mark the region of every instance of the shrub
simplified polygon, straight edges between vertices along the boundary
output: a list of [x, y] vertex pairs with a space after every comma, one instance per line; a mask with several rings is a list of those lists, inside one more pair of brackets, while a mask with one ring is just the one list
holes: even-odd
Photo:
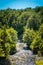
[[[0, 56], [4, 56], [4, 57], [10, 54], [10, 51], [13, 53], [14, 50], [15, 52], [16, 46], [16, 44], [15, 44], [18, 38], [17, 37], [17, 32], [12, 28], [8, 28], [10, 29], [0, 29]], [[12, 47], [13, 47], [13, 48], [12, 49]], [[12, 50], [12, 51], [11, 51], [11, 50]]]
[[23, 36], [23, 42], [27, 43], [28, 47], [30, 46], [35, 36], [35, 33], [32, 28], [31, 30], [29, 29], [25, 29]]

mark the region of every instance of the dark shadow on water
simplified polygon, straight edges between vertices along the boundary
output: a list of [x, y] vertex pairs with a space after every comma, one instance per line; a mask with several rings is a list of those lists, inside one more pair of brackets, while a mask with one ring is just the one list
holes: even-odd
[[24, 50], [31, 50], [31, 49], [27, 47], [23, 47]]
[[11, 64], [10, 60], [5, 58], [6, 57], [0, 57], [0, 65], [11, 65]]

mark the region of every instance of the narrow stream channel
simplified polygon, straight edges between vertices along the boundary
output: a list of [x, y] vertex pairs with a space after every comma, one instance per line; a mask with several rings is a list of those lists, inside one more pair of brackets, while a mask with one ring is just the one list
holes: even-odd
[[15, 53], [17, 54], [11, 55], [11, 61], [12, 61], [14, 65], [35, 65], [35, 58], [32, 51], [31, 50], [23, 49], [23, 47], [26, 47], [26, 44], [22, 43], [17, 43], [17, 51], [19, 52]]

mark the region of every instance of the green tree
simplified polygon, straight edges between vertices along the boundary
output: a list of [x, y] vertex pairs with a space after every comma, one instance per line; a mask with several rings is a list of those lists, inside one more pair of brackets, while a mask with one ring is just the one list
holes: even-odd
[[10, 29], [0, 29], [0, 56], [5, 56], [5, 57], [9, 54], [14, 52], [14, 49], [16, 52], [16, 42], [18, 38], [17, 37], [17, 32], [12, 28], [8, 28]]
[[35, 33], [33, 29], [29, 30], [31, 29], [25, 29], [23, 36], [23, 42], [27, 43], [28, 47], [30, 46], [36, 34]]
[[17, 35], [17, 31], [16, 31], [12, 28], [8, 29], [6, 29], [7, 38], [6, 36], [6, 38], [8, 42], [9, 42], [11, 47], [10, 48], [10, 54], [14, 54], [12, 53], [16, 52], [16, 43], [18, 39]]
[[41, 26], [39, 28], [39, 33], [43, 39], [43, 24], [41, 24]]
[[40, 16], [39, 16], [35, 14], [33, 14], [27, 21], [27, 25], [25, 25], [31, 29], [32, 27], [34, 30], [38, 30], [41, 23]]
[[41, 27], [40, 25], [39, 30], [36, 36], [31, 44], [31, 46], [30, 46], [32, 50], [40, 56], [41, 54], [43, 57], [43, 24], [41, 24]]
[[38, 37], [37, 35], [31, 44], [30, 48], [32, 49], [34, 53], [40, 55], [38, 56], [43, 55], [43, 39], [40, 38], [42, 37], [38, 35]]

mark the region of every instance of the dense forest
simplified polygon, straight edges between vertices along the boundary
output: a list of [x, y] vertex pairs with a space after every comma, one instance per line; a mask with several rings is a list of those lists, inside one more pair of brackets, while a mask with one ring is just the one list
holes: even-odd
[[40, 55], [38, 56], [43, 56], [43, 6], [39, 6], [41, 7], [38, 6], [34, 8], [17, 9], [16, 11], [16, 9], [12, 9], [8, 8], [9, 9], [0, 10], [0, 57], [7, 57], [9, 55], [14, 53], [14, 49], [16, 53], [16, 42], [17, 44], [18, 40], [22, 40], [22, 42], [26, 43], [28, 47], [29, 48], [36, 54]]

